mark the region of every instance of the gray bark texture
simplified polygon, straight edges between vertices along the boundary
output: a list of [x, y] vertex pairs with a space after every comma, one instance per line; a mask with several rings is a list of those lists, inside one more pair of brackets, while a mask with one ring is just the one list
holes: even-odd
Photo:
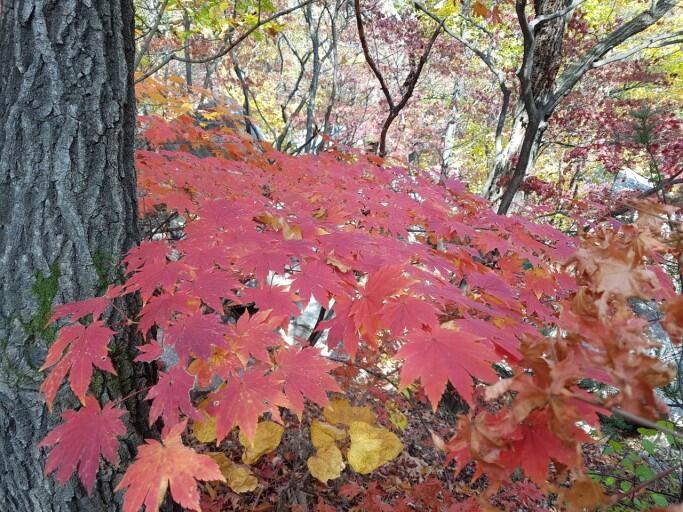
[[[137, 211], [133, 149], [135, 106], [133, 86], [134, 38], [133, 0], [0, 0], [0, 263], [0, 511], [17, 512], [117, 510], [121, 495], [115, 496], [116, 471], [103, 463], [91, 497], [74, 478], [64, 487], [42, 473], [46, 452], [36, 446], [58, 419], [58, 414], [48, 414], [38, 387], [44, 375], [37, 371], [55, 334], [46, 324], [53, 305], [94, 296], [116, 273], [116, 262], [138, 240]], [[134, 349], [130, 334], [112, 341], [112, 356], [119, 378], [98, 376], [94, 390], [103, 402], [135, 389], [143, 377], [130, 363]], [[56, 400], [56, 411], [75, 403], [70, 391], [63, 389]], [[134, 438], [125, 438], [120, 451], [124, 464], [134, 450]], [[128, 419], [136, 423], [140, 413], [136, 400], [127, 400]], [[122, 306], [136, 307], [132, 300]]]
[[[539, 24], [533, 31], [534, 44], [525, 44], [524, 62], [520, 72], [520, 103], [516, 112], [508, 144], [497, 156], [493, 168], [488, 177], [485, 187], [485, 196], [493, 201], [498, 201], [507, 187], [499, 187], [499, 181], [503, 176], [514, 174], [513, 161], [517, 157], [524, 158], [520, 153], [528, 135], [540, 143], [540, 138], [536, 137], [536, 133], [528, 133], [529, 113], [525, 108], [524, 95], [528, 94], [536, 105], [543, 106], [552, 95], [563, 55], [563, 41], [567, 19], [563, 16]], [[549, 15], [559, 11], [571, 4], [571, 0], [534, 0], [535, 17]], [[544, 111], [530, 113], [532, 118], [535, 115], [541, 118], [545, 116]], [[536, 144], [531, 149], [535, 155], [538, 149]], [[524, 66], [528, 59], [529, 66]]]

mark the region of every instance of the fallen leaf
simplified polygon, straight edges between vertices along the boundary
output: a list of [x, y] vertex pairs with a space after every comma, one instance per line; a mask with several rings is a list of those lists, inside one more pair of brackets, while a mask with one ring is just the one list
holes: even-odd
[[347, 455], [347, 459], [351, 467], [357, 472], [363, 474], [370, 473], [384, 464], [394, 459], [401, 453], [403, 446], [398, 437], [390, 431], [381, 427], [374, 427], [364, 422], [355, 421], [351, 423], [349, 432], [351, 440], [351, 445]]
[[334, 445], [339, 440], [343, 440], [347, 435], [345, 430], [335, 427], [327, 423], [315, 420], [311, 424], [310, 430], [311, 434], [311, 440], [313, 445], [316, 449], [320, 449], [330, 445]]
[[253, 464], [263, 455], [275, 451], [280, 444], [284, 428], [280, 425], [271, 421], [264, 421], [257, 424], [256, 431], [253, 440], [249, 440], [240, 430], [239, 437], [239, 441], [245, 449], [242, 458], [243, 462], [247, 464]]
[[199, 441], [203, 443], [210, 443], [216, 441], [216, 418], [205, 411], [209, 404], [209, 400], [206, 399], [197, 406], [204, 418], [193, 422], [193, 436]]
[[307, 465], [312, 476], [324, 483], [328, 481], [340, 477], [341, 473], [345, 466], [341, 452], [336, 445], [332, 444], [317, 450], [314, 456], [308, 458]]
[[366, 406], [351, 406], [346, 399], [333, 399], [323, 410], [325, 418], [329, 423], [336, 424], [342, 424], [350, 426], [352, 422], [359, 421], [371, 424], [375, 424], [375, 416], [370, 407]]
[[208, 454], [217, 464], [227, 483], [231, 490], [237, 493], [244, 493], [254, 491], [258, 486], [258, 481], [256, 477], [247, 466], [237, 464], [228, 459], [224, 453], [220, 452], [213, 452]]

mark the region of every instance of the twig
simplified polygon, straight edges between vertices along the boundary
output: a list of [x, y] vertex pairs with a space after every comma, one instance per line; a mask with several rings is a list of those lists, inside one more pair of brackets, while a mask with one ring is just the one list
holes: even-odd
[[655, 475], [650, 479], [640, 483], [631, 490], [614, 495], [610, 500], [609, 505], [613, 506], [625, 498], [634, 497], [653, 483], [667, 476], [682, 467], [683, 467], [683, 462], [680, 463], [665, 470]]
[[137, 69], [142, 59], [147, 52], [151, 43], [151, 41], [159, 26], [162, 17], [167, 7], [169, 0], [164, 0], [159, 9], [155, 18], [152, 26], [142, 42], [140, 49], [137, 53], [135, 57], [134, 65], [134, 69]]
[[209, 56], [197, 58], [186, 58], [176, 55], [176, 52], [183, 50], [187, 45], [173, 51], [166, 56], [162, 61], [145, 72], [142, 76], [135, 80], [135, 83], [139, 83], [152, 75], [172, 61], [176, 61], [188, 63], [198, 64], [210, 62], [226, 55], [240, 44], [254, 32], [269, 23], [281, 17], [297, 10], [311, 3], [314, 0], [306, 0], [306, 1], [284, 10], [278, 12], [258, 22], [243, 34], [214, 54]]

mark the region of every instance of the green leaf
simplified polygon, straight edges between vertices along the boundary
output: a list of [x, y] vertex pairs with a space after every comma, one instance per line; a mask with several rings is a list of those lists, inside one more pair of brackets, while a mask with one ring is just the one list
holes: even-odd
[[640, 465], [635, 468], [635, 473], [641, 482], [648, 480], [655, 476], [655, 472], [649, 466], [645, 465]]
[[610, 486], [614, 485], [616, 481], [616, 478], [611, 476], [609, 477], [607, 477], [604, 482], [606, 484], [604, 485]]
[[632, 486], [631, 482], [627, 481], [622, 481], [620, 485], [621, 490], [624, 492], [628, 492], [632, 487]]
[[642, 442], [643, 449], [650, 455], [653, 455], [655, 451], [655, 445], [650, 440], [644, 439]]
[[642, 435], [648, 437], [657, 435], [657, 430], [653, 429], [640, 427], [636, 430]]
[[669, 504], [667, 500], [663, 495], [656, 493], [651, 493], [651, 497], [655, 505], [662, 507], [666, 507]]
[[624, 458], [623, 458], [621, 462], [621, 465], [629, 471], [634, 471], [634, 468], [633, 463], [629, 457], [628, 456]]
[[610, 440], [608, 443], [610, 447], [612, 447], [615, 452], [618, 453], [622, 453], [623, 449], [623, 445], [620, 443], [614, 440]]

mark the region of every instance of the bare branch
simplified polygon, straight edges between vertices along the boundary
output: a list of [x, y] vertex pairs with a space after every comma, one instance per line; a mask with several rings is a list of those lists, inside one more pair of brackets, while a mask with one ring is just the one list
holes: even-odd
[[629, 21], [621, 25], [601, 40], [583, 55], [575, 64], [568, 66], [559, 81], [559, 87], [547, 103], [547, 111], [553, 111], [559, 103], [573, 88], [580, 79], [591, 69], [595, 63], [601, 59], [609, 52], [633, 36], [643, 31], [653, 25], [667, 13], [679, 4], [680, 0], [654, 0], [651, 8], [637, 15]]
[[533, 19], [530, 23], [530, 27], [533, 29], [541, 23], [545, 22], [561, 17], [565, 16], [575, 9], [587, 0], [575, 0], [572, 4], [565, 8], [559, 11], [550, 14], [539, 16]]
[[[176, 61], [196, 64], [207, 63], [222, 57], [229, 53], [251, 35], [251, 34], [265, 25], [281, 17], [297, 10], [311, 3], [314, 0], [305, 0], [304, 2], [278, 12], [260, 21], [252, 26], [247, 31], [212, 55], [198, 58], [186, 58], [176, 55], [176, 52], [183, 50], [187, 47], [187, 44], [182, 47], [171, 52], [160, 62], [151, 68], [135, 81], [136, 84], [151, 76], [172, 61]], [[229, 32], [228, 36], [232, 35]]]
[[683, 35], [683, 30], [680, 31], [654, 36], [648, 39], [643, 43], [623, 52], [615, 54], [611, 56], [593, 63], [592, 67], [597, 68], [616, 62], [624, 60], [648, 48], [656, 48], [676, 44], [683, 42], [683, 39], [676, 39]]
[[496, 79], [501, 90], [503, 97], [501, 109], [498, 118], [495, 135], [496, 152], [499, 153], [502, 139], [502, 135], [510, 102], [511, 91], [507, 85], [505, 75], [502, 71], [497, 68], [490, 56], [486, 54], [467, 40], [459, 36], [445, 25], [446, 18], [442, 19], [430, 11], [421, 3], [416, 1], [414, 4], [416, 8], [424, 13], [444, 27], [444, 31], [450, 36], [462, 44], [476, 55], [489, 69]]
[[382, 74], [370, 53], [364, 28], [362, 19], [362, 15], [360, 5], [360, 0], [354, 0], [355, 13], [358, 31], [361, 44], [364, 56], [367, 63], [375, 75], [380, 84], [380, 86], [388, 103], [390, 110], [393, 110], [394, 104], [390, 91]]
[[134, 65], [133, 69], [137, 69], [142, 59], [147, 52], [151, 43], [151, 41], [155, 34], [159, 26], [160, 22], [167, 7], [170, 0], [163, 0], [152, 25], [149, 31], [143, 40], [140, 49], [137, 53], [135, 57]]

